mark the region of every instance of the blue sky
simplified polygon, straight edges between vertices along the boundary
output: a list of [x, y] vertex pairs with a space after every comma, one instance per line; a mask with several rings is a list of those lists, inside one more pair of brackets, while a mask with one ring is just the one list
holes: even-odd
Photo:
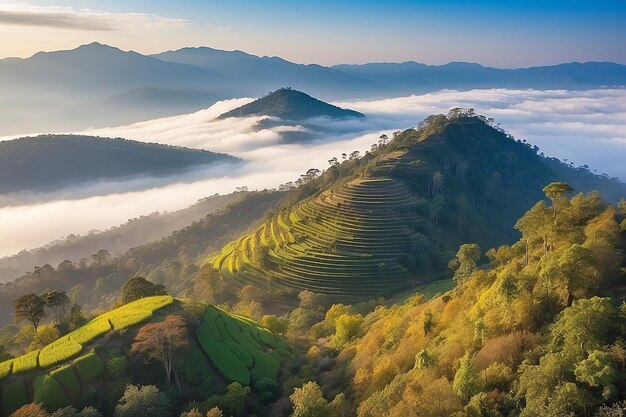
[[612, 61], [626, 63], [626, 1], [577, 1], [533, 0], [521, 2], [480, 0], [470, 2], [449, 0], [431, 1], [280, 1], [276, 0], [252, 1], [185, 0], [181, 1], [119, 0], [63, 0], [55, 1], [25, 0], [0, 0], [0, 56], [27, 56], [37, 51], [71, 48], [83, 43], [97, 41], [146, 53], [189, 46], [210, 46], [223, 49], [239, 49], [261, 55], [277, 55], [296, 62], [329, 64], [412, 60], [437, 65], [451, 61], [470, 61], [498, 67], [518, 67], [574, 61]]

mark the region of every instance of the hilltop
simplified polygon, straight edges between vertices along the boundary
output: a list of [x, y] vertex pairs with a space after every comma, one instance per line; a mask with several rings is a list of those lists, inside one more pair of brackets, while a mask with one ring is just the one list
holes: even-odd
[[314, 98], [302, 92], [289, 88], [281, 88], [269, 94], [252, 102], [229, 111], [220, 115], [217, 119], [222, 119], [231, 117], [264, 116], [277, 117], [284, 120], [291, 121], [301, 121], [312, 118], [319, 117], [341, 118], [354, 117], [360, 118], [365, 117], [362, 113], [347, 109], [343, 109], [329, 104]]
[[447, 275], [448, 264], [458, 246], [465, 242], [476, 242], [486, 248], [515, 240], [514, 223], [533, 203], [543, 197], [542, 187], [553, 181], [567, 181], [578, 191], [600, 190], [605, 199], [616, 201], [626, 193], [626, 187], [623, 183], [598, 177], [583, 169], [576, 169], [539, 155], [539, 150], [513, 138], [481, 116], [457, 114], [430, 116], [417, 128], [398, 133], [390, 143], [381, 142], [362, 158], [356, 155], [340, 163], [336, 162], [318, 178], [309, 181], [288, 194], [268, 219], [254, 231], [229, 244], [206, 260], [204, 268], [218, 270], [224, 280], [236, 288], [251, 284], [288, 299], [303, 289], [325, 294], [335, 301], [352, 302], [383, 295], [389, 296], [401, 290]]
[[48, 191], [87, 182], [135, 177], [143, 175], [164, 176], [183, 173], [191, 168], [203, 165], [214, 165], [220, 163], [236, 163], [241, 160], [229, 155], [201, 150], [128, 140], [120, 138], [106, 138], [90, 136], [68, 135], [41, 135], [34, 137], [25, 137], [12, 140], [0, 141], [0, 194], [22, 191]]

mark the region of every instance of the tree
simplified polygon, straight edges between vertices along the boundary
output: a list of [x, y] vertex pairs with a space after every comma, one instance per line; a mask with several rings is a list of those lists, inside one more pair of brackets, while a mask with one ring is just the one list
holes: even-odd
[[416, 354], [414, 368], [421, 370], [434, 366], [437, 362], [437, 358], [427, 349], [422, 349]]
[[221, 410], [217, 407], [213, 407], [207, 412], [206, 417], [223, 417], [223, 414]]
[[55, 411], [52, 415], [52, 417], [102, 417], [102, 413], [92, 407], [87, 407], [79, 411], [72, 406], [68, 406]]
[[327, 417], [331, 411], [329, 404], [323, 397], [320, 387], [315, 382], [311, 381], [306, 383], [300, 388], [296, 388], [293, 394], [289, 397], [294, 406], [292, 417]]
[[478, 375], [473, 363], [473, 358], [468, 351], [460, 360], [459, 365], [453, 381], [453, 388], [459, 397], [467, 401], [478, 391]]
[[285, 332], [289, 323], [287, 319], [280, 318], [275, 315], [263, 315], [260, 320], [260, 324], [271, 332], [277, 334], [281, 334]]
[[111, 257], [111, 255], [108, 250], [102, 249], [96, 252], [96, 253], [91, 255], [92, 260], [99, 265], [102, 265], [106, 263]]
[[163, 365], [166, 375], [166, 385], [170, 384], [172, 372], [173, 373], [179, 386], [178, 378], [172, 364], [174, 353], [178, 348], [188, 345], [188, 335], [183, 318], [175, 315], [168, 315], [162, 322], [146, 324], [140, 329], [135, 338], [131, 348], [131, 352], [138, 353], [143, 356], [147, 363], [155, 361]]
[[456, 255], [456, 258], [458, 262], [458, 267], [454, 275], [454, 280], [460, 283], [464, 282], [469, 277], [476, 267], [477, 263], [481, 256], [481, 249], [479, 245], [472, 243], [470, 244], [465, 244], [461, 245]]
[[552, 201], [553, 211], [553, 217], [556, 218], [558, 208], [559, 204], [562, 200], [567, 194], [570, 194], [575, 190], [565, 182], [553, 182], [546, 186], [543, 190], [547, 197]]
[[338, 348], [340, 348], [357, 336], [363, 323], [363, 316], [359, 314], [356, 315], [344, 314], [337, 318], [335, 324], [336, 330], [333, 339], [333, 345]]
[[618, 373], [612, 355], [608, 353], [598, 350], [594, 350], [589, 354], [588, 358], [580, 362], [576, 366], [575, 371], [576, 379], [581, 382], [586, 383], [590, 386], [602, 389], [602, 396], [605, 400], [613, 398], [617, 391], [615, 384], [618, 377]]
[[46, 316], [45, 309], [45, 301], [40, 296], [31, 293], [18, 298], [14, 302], [14, 320], [17, 322], [24, 320], [30, 321], [36, 331], [42, 318]]
[[245, 411], [246, 399], [251, 391], [249, 387], [243, 387], [239, 382], [235, 382], [228, 385], [226, 394], [220, 395], [213, 395], [207, 402], [209, 407], [216, 408], [221, 411], [222, 410], [231, 416], [242, 416]]
[[154, 284], [142, 277], [137, 276], [129, 279], [124, 285], [121, 290], [121, 302], [125, 304], [145, 297], [161, 295], [167, 295], [167, 292], [164, 286], [160, 284]]
[[69, 298], [64, 291], [50, 290], [52, 291], [47, 291], [42, 294], [41, 297], [44, 301], [46, 307], [51, 309], [55, 317], [55, 322], [60, 323], [65, 315], [66, 310], [66, 306], [71, 303]]
[[142, 386], [128, 385], [123, 395], [119, 400], [114, 413], [114, 417], [171, 417], [171, 405], [167, 395], [160, 391], [157, 387], [152, 385]]
[[11, 414], [10, 417], [50, 417], [50, 414], [48, 414], [41, 404], [32, 403], [23, 406]]
[[585, 291], [596, 283], [600, 275], [593, 256], [590, 249], [577, 244], [573, 244], [560, 257], [558, 263], [558, 268], [560, 273], [563, 277], [567, 294], [567, 299], [566, 304], [568, 307], [572, 305], [575, 292], [580, 291]]
[[432, 330], [434, 328], [435, 324], [434, 316], [430, 310], [427, 310], [425, 313], [423, 323], [423, 327], [424, 335], [428, 335]]
[[387, 144], [389, 140], [388, 136], [385, 134], [383, 134], [379, 136], [379, 145], [383, 145], [383, 146]]

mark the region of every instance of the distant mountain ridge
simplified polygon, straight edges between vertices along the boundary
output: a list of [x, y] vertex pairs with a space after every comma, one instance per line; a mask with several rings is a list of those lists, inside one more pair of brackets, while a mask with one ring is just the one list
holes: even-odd
[[517, 69], [496, 69], [468, 63], [453, 63], [437, 66], [420, 64], [415, 62], [325, 66], [297, 64], [278, 57], [260, 57], [240, 51], [224, 51], [205, 47], [181, 49], [148, 56], [93, 42], [68, 51], [40, 52], [27, 59], [12, 58], [0, 59], [0, 136], [40, 131], [75, 131], [90, 127], [102, 127], [191, 112], [208, 107], [219, 100], [238, 97], [258, 96], [286, 85], [305, 91], [325, 101], [334, 100], [392, 97], [438, 90], [443, 88], [458, 89], [487, 88], [584, 89], [626, 86], [626, 66], [614, 63], [590, 62]]
[[334, 118], [358, 117], [359, 118], [365, 117], [364, 114], [351, 110], [338, 107], [314, 98], [305, 93], [289, 88], [281, 88], [273, 92], [252, 102], [229, 111], [220, 115], [217, 119], [223, 119], [231, 117], [241, 117], [259, 115], [278, 117], [284, 120], [296, 121], [300, 121], [311, 118], [324, 116]]
[[65, 186], [104, 179], [124, 178], [147, 174], [154, 176], [164, 176], [182, 172], [194, 166], [218, 163], [237, 163], [239, 159], [228, 155], [201, 150], [127, 140], [120, 138], [105, 138], [90, 136], [68, 135], [42, 135], [35, 137], [27, 137], [0, 142], [0, 194], [29, 190], [34, 191], [48, 191]]

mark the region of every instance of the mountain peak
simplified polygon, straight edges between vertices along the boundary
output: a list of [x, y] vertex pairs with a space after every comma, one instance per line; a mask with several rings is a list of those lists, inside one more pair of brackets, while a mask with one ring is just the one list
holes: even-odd
[[364, 117], [363, 114], [355, 111], [338, 107], [314, 98], [307, 94], [293, 89], [289, 87], [283, 87], [269, 94], [250, 103], [232, 110], [223, 114], [218, 117], [220, 119], [231, 117], [242, 117], [256, 115], [260, 115], [278, 117], [285, 120], [299, 121], [311, 118], [324, 116], [334, 118], [357, 117]]

